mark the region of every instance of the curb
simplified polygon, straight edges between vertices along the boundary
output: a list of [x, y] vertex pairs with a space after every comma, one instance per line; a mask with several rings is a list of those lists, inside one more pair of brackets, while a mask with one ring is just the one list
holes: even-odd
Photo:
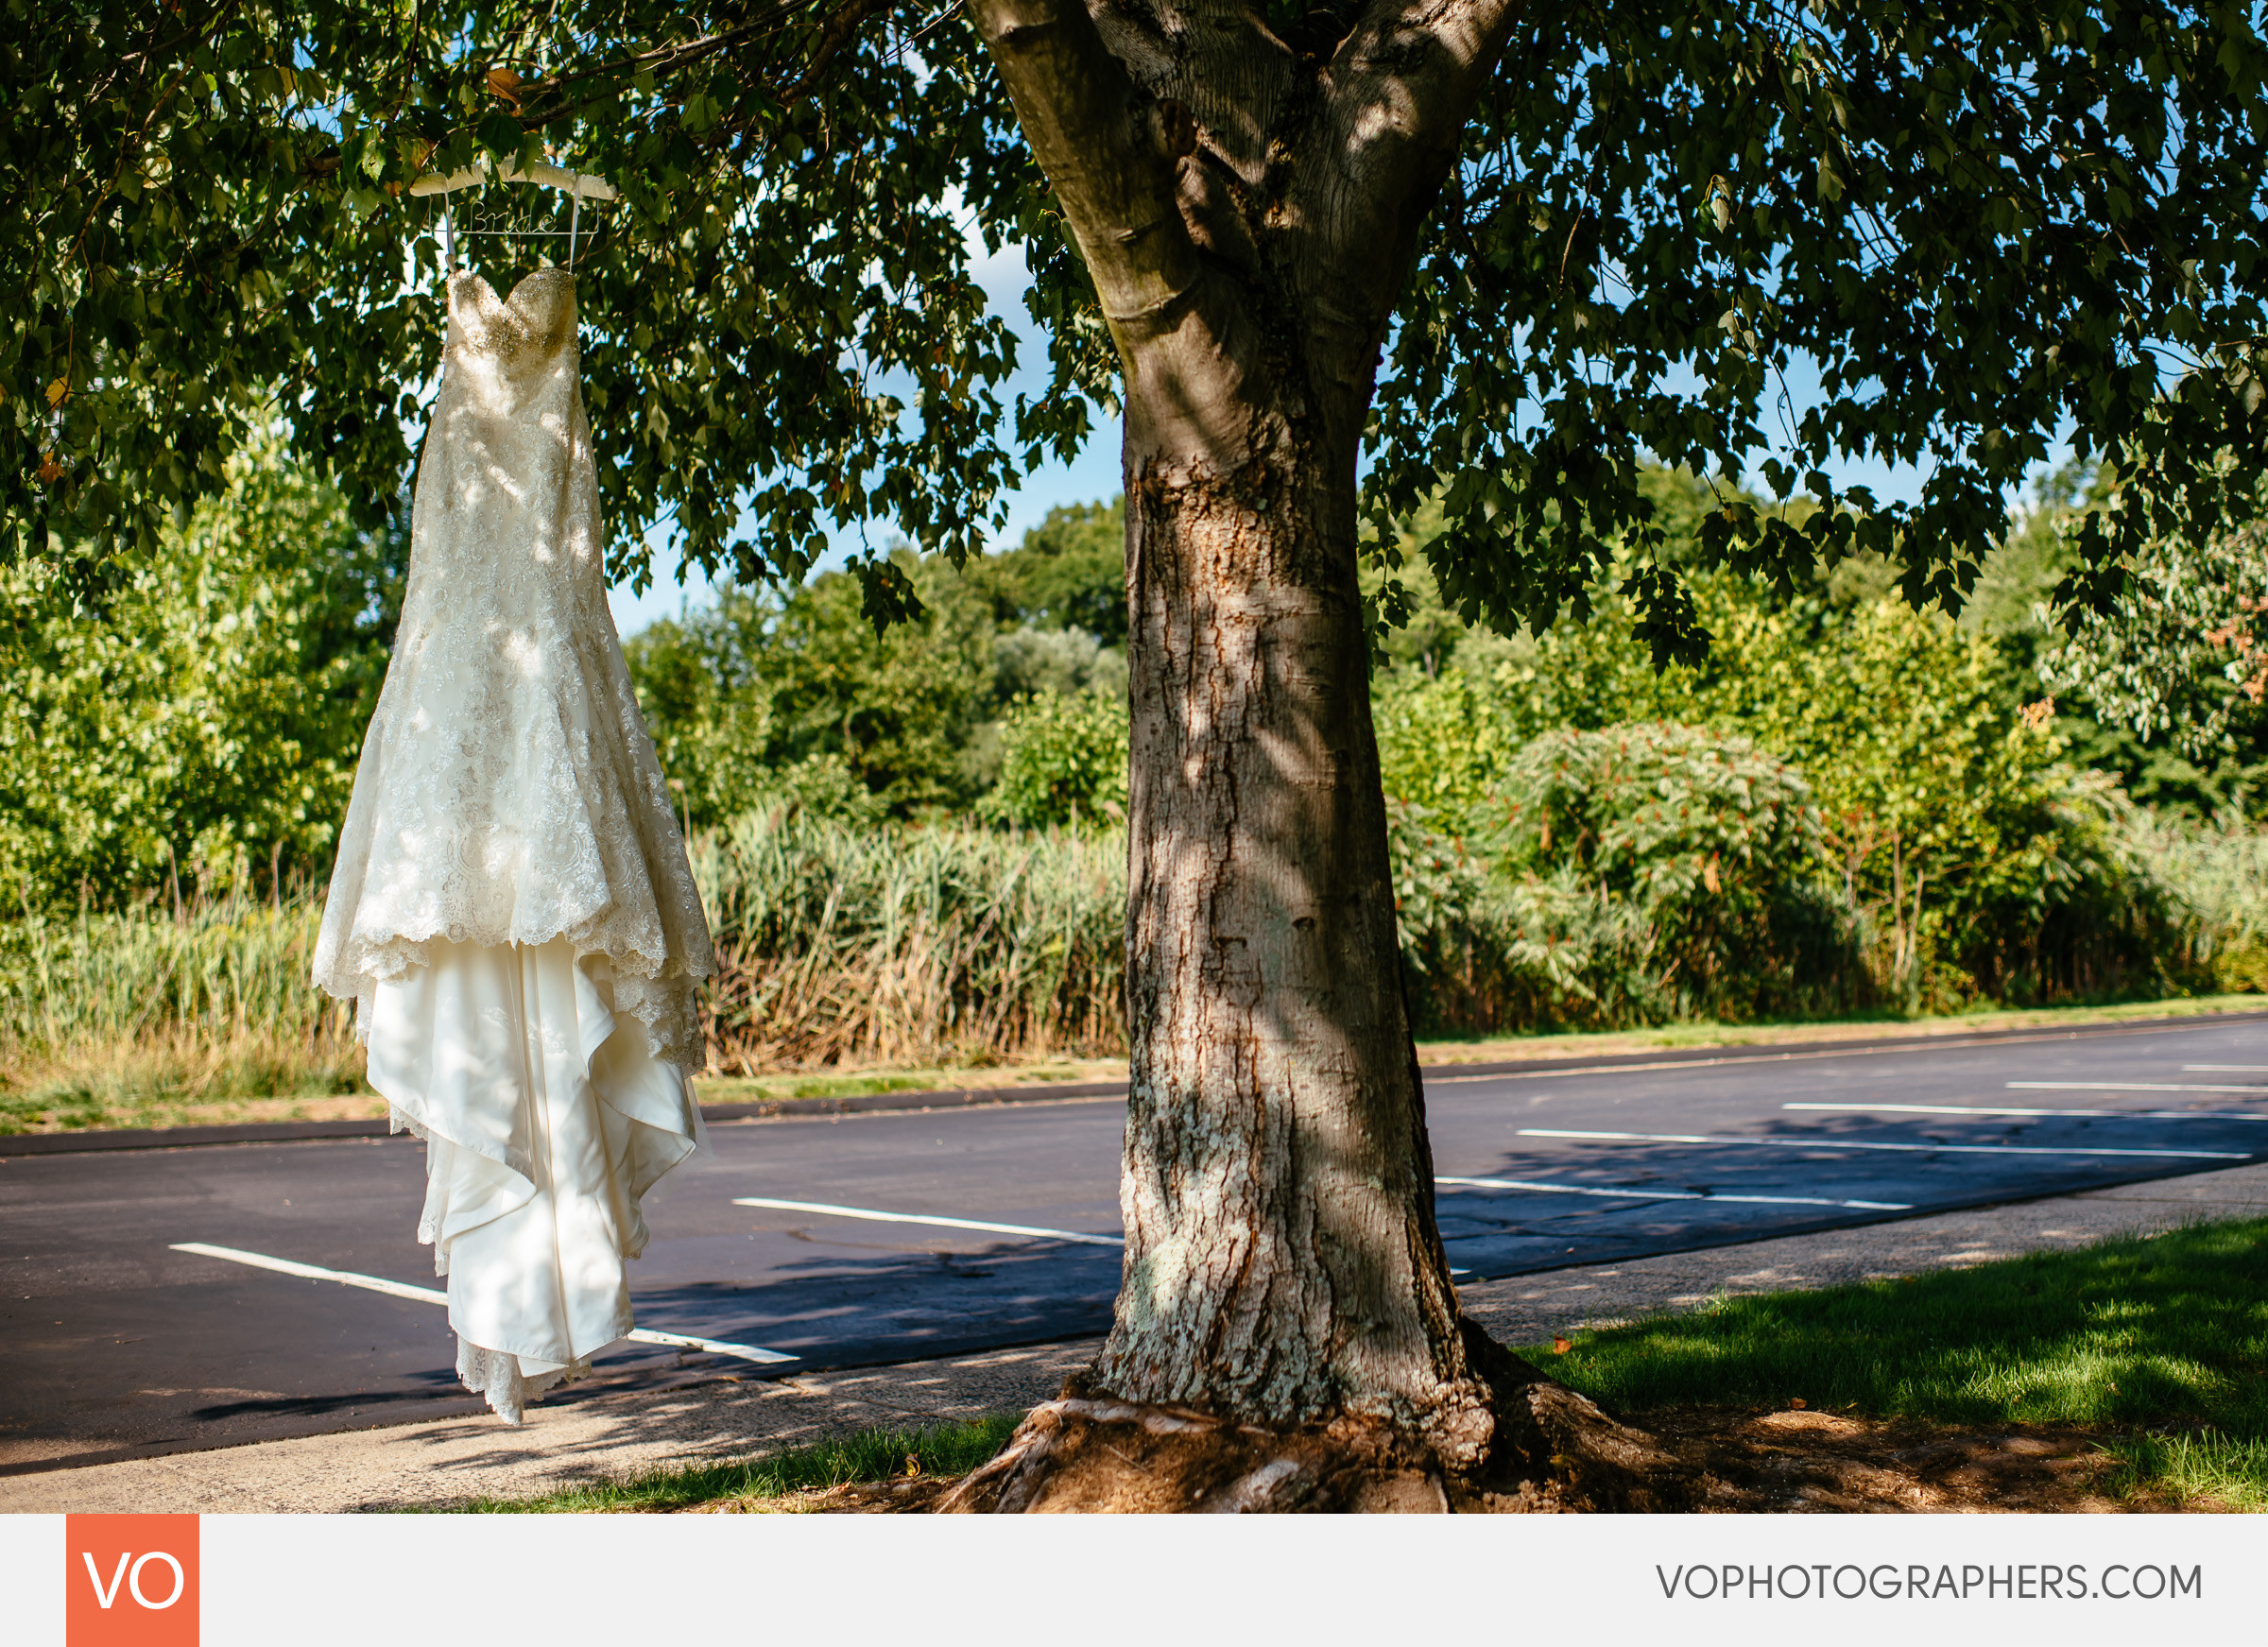
[[[1961, 1047], [2021, 1040], [2070, 1040], [2211, 1024], [2268, 1022], [2268, 1009], [2116, 1021], [2098, 1024], [1981, 1030], [1963, 1035], [1920, 1035], [1658, 1050], [1577, 1058], [1537, 1058], [1421, 1067], [1420, 1077], [1430, 1081], [1494, 1076], [1530, 1076], [1695, 1064], [1742, 1063]], [[390, 1134], [387, 1121], [265, 1123], [173, 1128], [0, 1135], [0, 1158], [344, 1139], [383, 1139]], [[1045, 1086], [908, 1090], [821, 1098], [796, 1098], [700, 1107], [709, 1124], [1120, 1097], [1127, 1091], [1125, 1083], [1099, 1082]]]

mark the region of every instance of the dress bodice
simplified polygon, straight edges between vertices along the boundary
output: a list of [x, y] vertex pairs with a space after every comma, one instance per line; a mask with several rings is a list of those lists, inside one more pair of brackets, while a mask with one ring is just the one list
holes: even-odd
[[603, 544], [598, 537], [590, 429], [581, 401], [575, 276], [547, 267], [527, 275], [503, 299], [475, 272], [457, 270], [448, 280], [449, 320], [441, 386], [417, 482], [418, 517], [404, 620], [413, 635], [444, 610], [459, 611], [467, 598], [491, 606], [489, 616], [508, 630], [556, 623], [594, 626], [604, 621]]
[[576, 276], [558, 268], [540, 268], [521, 279], [507, 298], [500, 298], [483, 277], [470, 270], [454, 271], [448, 282], [450, 334], [446, 347], [451, 357], [490, 358], [514, 373], [546, 369], [565, 351], [573, 351], [576, 341]]
[[376, 982], [423, 963], [428, 941], [538, 945], [564, 935], [578, 954], [609, 957], [617, 1006], [646, 1021], [657, 1056], [698, 1062], [691, 988], [714, 969], [709, 936], [664, 780], [639, 712], [607, 603], [592, 434], [580, 395], [575, 276], [544, 268], [524, 277], [506, 299], [470, 270], [451, 274], [442, 378], [418, 468], [407, 585], [388, 673], [365, 745], [318, 946], [317, 981], [369, 1006]]

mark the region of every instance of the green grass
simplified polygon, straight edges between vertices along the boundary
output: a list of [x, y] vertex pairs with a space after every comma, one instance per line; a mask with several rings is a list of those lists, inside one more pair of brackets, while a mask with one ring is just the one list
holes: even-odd
[[619, 1483], [607, 1483], [528, 1500], [483, 1500], [444, 1508], [471, 1513], [568, 1513], [662, 1512], [734, 1500], [776, 1500], [800, 1491], [885, 1480], [905, 1473], [909, 1456], [925, 1475], [957, 1475], [974, 1468], [997, 1452], [1022, 1415], [1018, 1413], [931, 1426], [863, 1430], [823, 1442], [741, 1461], [652, 1471]]
[[1721, 1298], [1700, 1311], [1580, 1333], [1564, 1356], [1541, 1347], [1527, 1352], [1572, 1386], [1629, 1413], [1682, 1405], [1784, 1405], [1798, 1398], [1813, 1407], [1969, 1425], [2015, 1422], [2097, 1427], [2119, 1460], [2115, 1488], [2268, 1510], [2268, 1219], [2208, 1224], [1915, 1278], [1824, 1290]]

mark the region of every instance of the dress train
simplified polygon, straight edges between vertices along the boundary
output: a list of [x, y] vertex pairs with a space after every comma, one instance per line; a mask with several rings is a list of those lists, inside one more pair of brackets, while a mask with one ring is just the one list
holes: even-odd
[[526, 1400], [586, 1369], [591, 1356], [627, 1335], [633, 1322], [625, 1264], [643, 1251], [648, 1237], [640, 1201], [662, 1176], [706, 1142], [699, 1112], [681, 1071], [653, 1056], [641, 1023], [615, 1011], [613, 969], [604, 954], [577, 954], [565, 938], [536, 945], [479, 945], [431, 940], [427, 963], [376, 983], [368, 1021], [369, 1083], [388, 1101], [394, 1124], [426, 1141], [429, 1188], [418, 1235], [435, 1246], [437, 1273], [449, 1277], [449, 1317], [459, 1342], [458, 1372], [507, 1421], [518, 1422]]

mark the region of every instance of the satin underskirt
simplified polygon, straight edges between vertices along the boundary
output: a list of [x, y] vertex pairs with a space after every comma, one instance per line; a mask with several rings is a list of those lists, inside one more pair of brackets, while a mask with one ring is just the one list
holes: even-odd
[[698, 1109], [683, 1073], [651, 1055], [640, 1023], [614, 1011], [611, 968], [603, 954], [577, 956], [563, 938], [538, 946], [431, 943], [429, 963], [377, 985], [369, 1029], [369, 1080], [388, 1102], [395, 1128], [413, 1131], [427, 1143], [428, 1189], [418, 1238], [435, 1247], [437, 1274], [445, 1276], [460, 1375], [506, 1420], [517, 1423], [527, 1399], [587, 1368], [591, 1357], [632, 1330], [627, 1267], [648, 1240], [640, 1202], [657, 1181], [706, 1141]]

